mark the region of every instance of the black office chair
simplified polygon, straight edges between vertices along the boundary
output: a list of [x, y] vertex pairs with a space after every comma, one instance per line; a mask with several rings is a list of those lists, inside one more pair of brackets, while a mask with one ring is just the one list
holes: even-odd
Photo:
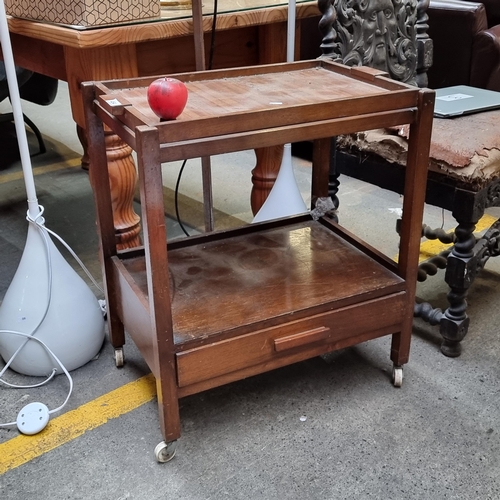
[[[19, 88], [21, 98], [33, 103], [45, 106], [51, 104], [56, 97], [59, 80], [36, 73], [20, 67], [16, 65], [16, 72]], [[0, 60], [0, 102], [9, 97], [9, 93], [6, 72], [4, 63]], [[39, 153], [46, 153], [46, 148], [41, 133], [38, 128], [27, 116], [23, 114], [24, 120], [34, 133], [37, 139], [39, 146]], [[14, 118], [11, 112], [0, 115], [0, 122], [12, 121]]]

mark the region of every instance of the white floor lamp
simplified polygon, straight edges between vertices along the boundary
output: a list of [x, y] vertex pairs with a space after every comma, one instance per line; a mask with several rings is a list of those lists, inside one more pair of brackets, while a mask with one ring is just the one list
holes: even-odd
[[[0, 40], [5, 65], [28, 201], [28, 231], [27, 240], [19, 266], [0, 306], [0, 355], [9, 367], [23, 375], [46, 376], [56, 369], [58, 373], [62, 373], [60, 366], [43, 346], [45, 343], [68, 371], [78, 368], [89, 361], [100, 351], [104, 338], [104, 319], [98, 300], [88, 286], [65, 260], [55, 246], [44, 224], [43, 209], [38, 204], [19, 93], [4, 3], [0, 0]], [[36, 337], [40, 342], [30, 341], [29, 337]]]
[[[284, 144], [283, 158], [277, 177], [272, 189], [264, 203], [254, 218], [252, 222], [262, 222], [268, 220], [295, 215], [301, 213], [307, 212], [307, 208], [300, 193], [293, 170], [291, 144]], [[287, 38], [287, 62], [294, 62], [295, 36], [296, 0], [289, 0], [288, 9]]]

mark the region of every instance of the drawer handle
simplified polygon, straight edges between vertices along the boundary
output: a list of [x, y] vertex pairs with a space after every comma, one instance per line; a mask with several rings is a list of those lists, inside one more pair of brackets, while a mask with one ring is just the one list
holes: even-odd
[[317, 328], [275, 339], [274, 340], [274, 349], [278, 352], [302, 346], [306, 344], [322, 340], [328, 337], [330, 332], [330, 328], [322, 326]]

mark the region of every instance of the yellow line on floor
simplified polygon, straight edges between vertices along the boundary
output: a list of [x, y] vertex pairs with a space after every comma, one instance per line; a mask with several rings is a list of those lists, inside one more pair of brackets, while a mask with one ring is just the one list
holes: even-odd
[[[68, 168], [73, 168], [81, 165], [81, 158], [77, 158], [70, 160], [66, 160], [63, 162], [42, 167], [33, 168], [33, 173], [35, 176], [44, 174]], [[23, 171], [22, 170], [10, 173], [7, 173], [0, 175], [0, 183], [6, 183], [22, 179], [23, 177]]]
[[103, 425], [109, 420], [131, 411], [144, 404], [156, 397], [155, 378], [150, 374], [127, 384], [73, 410], [51, 420], [45, 430], [38, 434], [33, 436], [20, 435], [0, 445], [0, 474], [4, 473], [26, 463], [35, 458], [72, 440], [88, 431]]
[[[420, 262], [429, 259], [429, 258], [438, 254], [450, 246], [449, 244], [444, 244], [437, 240], [426, 240], [421, 244], [420, 251]], [[480, 232], [488, 228], [497, 220], [496, 218], [486, 214], [481, 218], [476, 227], [476, 232]]]

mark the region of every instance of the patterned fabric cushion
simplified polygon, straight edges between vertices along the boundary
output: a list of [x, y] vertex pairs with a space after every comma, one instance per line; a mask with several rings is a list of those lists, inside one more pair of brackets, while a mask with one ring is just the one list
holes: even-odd
[[[430, 154], [430, 169], [454, 177], [471, 186], [479, 188], [496, 178], [500, 177], [500, 109], [451, 119], [434, 118]], [[355, 149], [378, 155], [392, 163], [405, 164], [406, 160], [407, 148], [408, 126], [398, 128], [373, 130], [338, 138], [338, 144], [343, 149]]]

